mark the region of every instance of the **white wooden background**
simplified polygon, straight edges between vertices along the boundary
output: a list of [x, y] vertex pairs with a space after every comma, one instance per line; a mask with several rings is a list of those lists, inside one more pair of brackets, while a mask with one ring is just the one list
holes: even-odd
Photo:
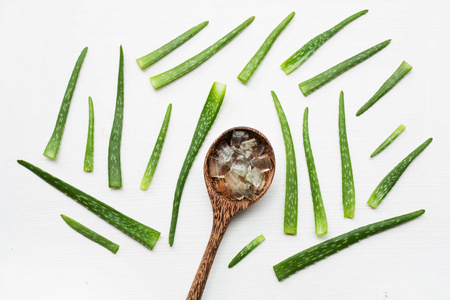
[[[219, 250], [204, 293], [204, 299], [444, 299], [448, 297], [450, 232], [449, 154], [450, 150], [449, 115], [449, 1], [355, 1], [271, 1], [267, 0], [111, 1], [2, 0], [0, 4], [0, 189], [0, 299], [182, 299], [186, 296], [209, 237], [212, 214], [202, 175], [203, 158], [210, 144], [222, 131], [237, 125], [251, 126], [263, 132], [271, 141], [277, 157], [276, 176], [268, 193], [256, 204], [233, 220]], [[416, 210], [426, 208], [426, 213], [417, 220], [361, 242], [281, 282], [276, 281], [272, 266], [288, 256], [320, 242], [363, 225]], [[16, 163], [17, 158], [27, 160], [107, 203], [128, 215], [163, 232], [152, 252], [94, 215]], [[214, 80], [228, 85], [222, 108], [191, 169], [182, 197], [175, 244], [171, 249], [167, 242], [175, 184], [205, 99]], [[299, 223], [297, 237], [283, 234], [285, 159], [283, 139], [269, 90], [276, 91], [288, 118], [296, 149], [299, 179]], [[114, 191], [107, 187], [107, 150], [115, 103], [120, 43], [125, 49], [125, 109], [122, 148], [123, 189]], [[256, 20], [233, 41], [199, 68], [157, 92], [150, 86], [149, 77], [172, 67], [204, 49], [253, 14]], [[354, 220], [343, 219], [338, 136], [338, 96], [340, 89], [345, 91], [348, 134], [355, 178], [357, 205]], [[310, 109], [310, 135], [329, 225], [329, 233], [324, 237], [315, 236], [311, 197], [301, 136], [302, 113], [307, 105]], [[75, 91], [58, 158], [52, 161], [41, 155], [53, 129], [62, 98], [76, 58], [85, 45], [89, 48]], [[393, 41], [387, 48], [306, 98], [299, 92], [298, 83], [355, 54], [389, 38]], [[369, 9], [369, 13], [349, 25], [318, 50], [300, 69], [286, 77], [279, 64], [311, 38], [361, 9]], [[399, 161], [430, 136], [435, 140], [410, 166], [384, 201], [375, 211], [365, 203], [376, 185]], [[269, 33], [291, 10], [297, 13], [246, 86], [235, 78]], [[205, 19], [211, 23], [193, 39], [145, 71], [139, 69], [135, 60]], [[152, 183], [146, 192], [138, 188], [168, 103], [173, 103], [172, 117], [162, 155]], [[413, 71], [364, 115], [356, 119], [355, 112], [378, 88], [404, 59], [414, 67]], [[121, 245], [119, 252], [114, 255], [74, 232], [59, 217], [63, 212]], [[95, 109], [95, 171], [89, 175], [82, 171], [88, 119], [88, 95], [93, 97]], [[228, 262], [248, 242], [262, 232], [267, 240], [233, 269], [227, 269]], [[368, 156], [401, 122], [408, 128], [389, 148], [372, 160]]]

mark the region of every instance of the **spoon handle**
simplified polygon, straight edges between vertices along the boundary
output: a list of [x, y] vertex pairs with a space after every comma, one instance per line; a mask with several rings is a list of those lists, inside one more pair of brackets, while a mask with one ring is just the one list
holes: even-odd
[[219, 210], [214, 212], [214, 216], [213, 225], [209, 241], [198, 269], [192, 284], [188, 295], [186, 299], [190, 300], [194, 300], [201, 299], [208, 277], [211, 268], [216, 254], [221, 241], [232, 217], [230, 215]]

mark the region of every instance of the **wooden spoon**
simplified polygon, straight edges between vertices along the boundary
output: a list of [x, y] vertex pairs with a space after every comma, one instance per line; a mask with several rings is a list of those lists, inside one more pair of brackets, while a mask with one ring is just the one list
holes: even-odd
[[[201, 299], [209, 273], [219, 246], [226, 230], [230, 222], [235, 215], [248, 207], [257, 201], [266, 193], [272, 182], [275, 170], [275, 158], [272, 146], [266, 137], [260, 132], [252, 128], [246, 127], [236, 127], [228, 130], [221, 134], [213, 143], [207, 153], [204, 164], [204, 177], [206, 186], [211, 202], [213, 213], [213, 225], [209, 241], [187, 297], [187, 299]], [[218, 147], [222, 141], [230, 142], [232, 134], [234, 130], [246, 131], [249, 135], [249, 138], [255, 138], [259, 144], [263, 144], [265, 149], [263, 154], [267, 154], [270, 158], [272, 163], [272, 169], [266, 173], [266, 181], [262, 190], [249, 199], [245, 198], [241, 200], [233, 200], [230, 192], [222, 187], [218, 179], [210, 177], [209, 172], [209, 156], [218, 156], [216, 152]]]

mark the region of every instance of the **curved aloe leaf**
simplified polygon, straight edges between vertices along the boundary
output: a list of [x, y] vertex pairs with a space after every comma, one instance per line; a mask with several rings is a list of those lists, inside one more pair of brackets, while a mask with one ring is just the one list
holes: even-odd
[[168, 54], [187, 41], [194, 36], [199, 32], [205, 27], [210, 23], [206, 21], [190, 29], [169, 42], [159, 48], [148, 54], [135, 60], [141, 69], [144, 69], [156, 62]]
[[352, 167], [348, 143], [346, 129], [345, 113], [344, 100], [344, 96], [343, 91], [341, 91], [339, 101], [339, 137], [340, 147], [341, 161], [342, 183], [342, 197], [344, 213], [344, 218], [353, 218], [355, 210], [355, 191]]
[[108, 150], [108, 180], [110, 188], [122, 188], [121, 160], [121, 153], [120, 153], [122, 133], [123, 124], [124, 102], [124, 72], [123, 74], [124, 63], [123, 50], [121, 45], [120, 50], [119, 68], [118, 77], [117, 92], [115, 113], [114, 118], [113, 125], [111, 131]]
[[146, 190], [151, 182], [152, 178], [158, 164], [167, 131], [170, 119], [172, 107], [172, 104], [169, 104], [167, 108], [163, 123], [162, 125], [156, 142], [146, 169], [141, 183], [141, 189]]
[[314, 246], [300, 252], [292, 256], [273, 266], [274, 271], [279, 281], [283, 280], [295, 273], [309, 266], [358, 242], [373, 235], [402, 224], [412, 220], [422, 215], [426, 211], [422, 209], [411, 213], [384, 220], [379, 222], [370, 224], [356, 229], [333, 238]]
[[94, 242], [104, 247], [113, 253], [116, 254], [119, 249], [119, 245], [113, 242], [85, 226], [65, 215], [61, 214], [62, 219], [66, 222], [67, 226], [68, 225], [77, 232]]
[[347, 25], [361, 16], [367, 13], [369, 10], [363, 10], [358, 12], [342, 21], [330, 29], [318, 35], [309, 41], [304, 45], [284, 62], [281, 65], [281, 67], [286, 74], [289, 74], [295, 70], [309, 58], [316, 50], [337, 33]]
[[289, 24], [296, 12], [293, 12], [287, 16], [270, 34], [255, 54], [240, 73], [237, 78], [243, 83], [247, 83], [250, 78], [264, 58], [270, 49], [277, 38], [288, 24]]
[[303, 82], [299, 84], [299, 88], [305, 97], [332, 80], [341, 74], [362, 62], [369, 58], [380, 51], [388, 45], [392, 40], [387, 40], [368, 49], [348, 59], [310, 79]]
[[384, 141], [382, 143], [371, 155], [370, 157], [372, 158], [381, 152], [393, 142], [406, 128], [403, 124], [400, 124], [388, 138]]
[[262, 235], [260, 235], [254, 239], [248, 244], [234, 257], [230, 263], [229, 262], [228, 268], [231, 268], [239, 262], [252, 251], [264, 241], [265, 239], [264, 235], [260, 234]]
[[309, 111], [307, 106], [304, 111], [303, 126], [303, 141], [305, 153], [306, 160], [308, 169], [311, 192], [314, 210], [315, 224], [315, 233], [318, 235], [323, 235], [327, 233], [328, 226], [327, 223], [327, 219], [321, 193], [317, 174], [313, 155], [309, 137], [308, 116]]
[[367, 203], [372, 207], [376, 208], [386, 196], [396, 183], [400, 177], [413, 160], [434, 140], [430, 138], [427, 140], [413, 151], [386, 175], [373, 192], [369, 199]]
[[177, 224], [179, 208], [182, 194], [186, 180], [195, 158], [209, 131], [217, 116], [225, 96], [226, 88], [226, 84], [215, 82], [212, 86], [199, 118], [191, 143], [178, 178], [174, 197], [172, 213], [169, 235], [169, 245], [172, 246], [174, 242], [175, 233]]
[[369, 109], [373, 105], [382, 97], [394, 87], [404, 76], [412, 70], [412, 66], [407, 63], [408, 62], [403, 61], [402, 63], [391, 76], [387, 79], [376, 93], [357, 111], [356, 116], [359, 116]]
[[286, 183], [285, 200], [284, 223], [284, 233], [293, 235], [297, 234], [298, 206], [298, 193], [297, 170], [295, 152], [291, 134], [288, 122], [277, 96], [273, 90], [271, 93], [280, 123], [283, 135], [286, 155]]
[[23, 160], [18, 160], [18, 163], [31, 171], [52, 186], [88, 209], [98, 216], [128, 235], [141, 243], [149, 249], [153, 249], [153, 248], [160, 236], [160, 232], [141, 223], [125, 215], [108, 205], [87, 194], [39, 168]]
[[86, 147], [84, 163], [84, 171], [87, 172], [92, 172], [93, 170], [93, 165], [94, 143], [94, 111], [93, 102], [91, 97], [88, 98], [89, 108], [89, 117], [88, 134]]
[[169, 70], [157, 75], [150, 78], [152, 86], [156, 89], [161, 87], [175, 80], [191, 71], [200, 65], [216, 53], [226, 45], [248, 26], [252, 23], [255, 17], [251, 17], [234, 29], [215, 43], [200, 53], [191, 58], [177, 66]]
[[52, 159], [56, 158], [60, 145], [65, 126], [66, 121], [73, 94], [82, 65], [88, 49], [89, 48], [85, 47], [80, 54], [77, 60], [67, 87], [64, 95], [58, 115], [54, 130], [50, 139], [43, 154], [45, 156]]

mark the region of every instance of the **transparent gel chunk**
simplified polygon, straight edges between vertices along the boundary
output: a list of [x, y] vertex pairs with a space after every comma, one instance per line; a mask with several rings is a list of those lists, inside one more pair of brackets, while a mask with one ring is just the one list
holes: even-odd
[[225, 175], [229, 170], [230, 169], [226, 162], [220, 158], [216, 157], [210, 157], [209, 160], [209, 173], [211, 177], [222, 178], [225, 176]]
[[248, 139], [249, 137], [247, 132], [243, 131], [233, 131], [230, 143], [231, 145], [236, 147], [240, 147], [242, 141], [244, 141]]
[[222, 160], [226, 162], [229, 162], [234, 153], [233, 149], [229, 146], [227, 142], [223, 141], [218, 147], [217, 149], [217, 153]]
[[248, 160], [252, 160], [257, 157], [258, 157], [264, 152], [265, 148], [263, 144], [261, 144], [252, 150], [248, 150], [246, 153], [246, 157]]
[[252, 139], [241, 142], [240, 149], [244, 151], [252, 149], [258, 145], [256, 139], [252, 138]]
[[265, 183], [265, 179], [264, 172], [257, 168], [252, 168], [247, 174], [245, 178], [248, 182], [252, 184], [257, 190], [259, 190], [263, 187]]
[[255, 168], [257, 168], [261, 170], [262, 172], [266, 172], [272, 169], [272, 164], [269, 156], [266, 154], [267, 155], [263, 155], [256, 158], [251, 161], [251, 165]]
[[232, 172], [236, 174], [245, 178], [251, 167], [249, 162], [245, 160], [241, 159], [240, 159], [232, 162], [230, 169]]
[[232, 192], [231, 195], [235, 197], [235, 199], [240, 200], [241, 200], [244, 198], [250, 198], [254, 195], [251, 189], [251, 188], [250, 184], [242, 182], [240, 182], [235, 188]]

